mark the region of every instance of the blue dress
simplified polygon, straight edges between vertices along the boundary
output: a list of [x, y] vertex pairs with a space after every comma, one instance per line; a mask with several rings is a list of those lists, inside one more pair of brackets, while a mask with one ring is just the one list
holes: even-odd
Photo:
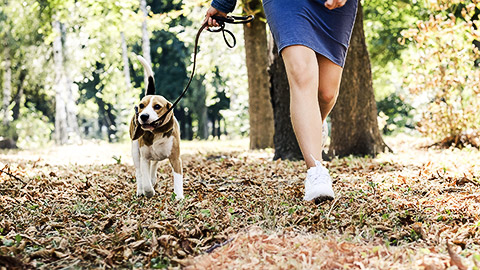
[[[267, 21], [279, 51], [288, 46], [295, 45], [303, 45], [308, 47], [329, 59], [336, 64], [343, 67], [344, 65], [357, 10], [358, 0], [347, 0], [346, 4], [342, 7], [330, 10], [325, 7], [326, 0], [263, 0], [263, 5]], [[237, 1], [233, 0], [213, 0], [212, 6], [221, 11], [227, 13], [232, 12]]]

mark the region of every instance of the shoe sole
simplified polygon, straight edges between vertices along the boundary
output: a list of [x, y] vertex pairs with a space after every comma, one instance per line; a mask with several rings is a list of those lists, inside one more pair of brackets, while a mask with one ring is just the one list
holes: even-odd
[[329, 196], [318, 196], [320, 197], [316, 197], [314, 200], [314, 203], [317, 205], [321, 203], [326, 201], [330, 201], [334, 199], [333, 197]]

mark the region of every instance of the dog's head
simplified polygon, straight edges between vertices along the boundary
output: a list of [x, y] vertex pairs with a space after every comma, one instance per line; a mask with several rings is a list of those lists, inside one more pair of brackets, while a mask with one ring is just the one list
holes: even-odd
[[[138, 107], [137, 120], [143, 130], [148, 131], [153, 131], [155, 128], [160, 127], [164, 124], [170, 121], [173, 115], [173, 111], [170, 111], [166, 116], [165, 114], [173, 105], [163, 97], [158, 95], [150, 95], [144, 97], [137, 106]], [[163, 116], [163, 120], [157, 121], [159, 118]], [[157, 122], [155, 126], [151, 124]]]
[[148, 81], [146, 94], [139, 103], [135, 106], [136, 114], [132, 119], [130, 127], [130, 136], [133, 141], [141, 137], [145, 131], [149, 131], [153, 132], [171, 121], [173, 116], [173, 109], [166, 116], [165, 113], [171, 109], [172, 104], [166, 100], [163, 96], [155, 95], [155, 86], [153, 77], [153, 73], [150, 66], [144, 58], [138, 55], [138, 58], [144, 67], [148, 77]]

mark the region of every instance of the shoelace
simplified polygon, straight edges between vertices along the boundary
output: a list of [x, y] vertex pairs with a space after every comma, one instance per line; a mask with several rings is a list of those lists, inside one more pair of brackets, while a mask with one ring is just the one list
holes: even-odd
[[[313, 173], [313, 174], [310, 179], [311, 179], [311, 183], [316, 184], [314, 183], [324, 184], [328, 184], [330, 183], [329, 178], [330, 177], [326, 169], [322, 168], [315, 168], [315, 170]], [[325, 170], [320, 170], [323, 169]]]
[[330, 180], [329, 182], [330, 177], [328, 172], [326, 168], [324, 168], [320, 161], [316, 160], [312, 154], [311, 156], [315, 163], [315, 167], [310, 168], [309, 170], [313, 170], [307, 173], [312, 177], [310, 178], [312, 183], [329, 184]]

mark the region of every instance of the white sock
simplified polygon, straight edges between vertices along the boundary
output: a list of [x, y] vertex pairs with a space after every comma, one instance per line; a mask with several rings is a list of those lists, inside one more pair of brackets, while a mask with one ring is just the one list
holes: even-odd
[[176, 199], [178, 199], [179, 200], [184, 198], [183, 189], [183, 176], [184, 175], [173, 172], [174, 178], [174, 191], [176, 195]]

